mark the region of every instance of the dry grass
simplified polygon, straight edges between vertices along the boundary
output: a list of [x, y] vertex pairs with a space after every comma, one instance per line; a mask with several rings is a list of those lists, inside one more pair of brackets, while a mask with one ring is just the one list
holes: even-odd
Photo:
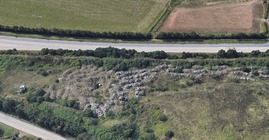
[[[138, 120], [144, 125], [151, 126], [155, 134], [160, 138], [164, 136], [165, 132], [172, 130], [175, 134], [175, 139], [190, 139], [194, 140], [215, 139], [222, 140], [231, 139], [235, 140], [252, 139], [257, 139], [264, 140], [269, 138], [267, 134], [267, 127], [269, 126], [268, 119], [269, 111], [268, 107], [269, 103], [268, 88], [267, 89], [269, 83], [264, 81], [258, 82], [253, 82], [231, 83], [226, 78], [220, 81], [216, 81], [209, 78], [202, 84], [195, 85], [190, 87], [182, 88], [178, 91], [154, 92], [142, 100], [145, 110]], [[148, 123], [152, 120], [150, 117], [150, 112], [156, 108], [168, 116], [168, 121], [164, 123], [160, 122], [154, 124]]]

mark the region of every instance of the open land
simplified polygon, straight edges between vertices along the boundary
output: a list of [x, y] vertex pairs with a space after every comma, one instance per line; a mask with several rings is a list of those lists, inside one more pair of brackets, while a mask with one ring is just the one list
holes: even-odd
[[[27, 116], [26, 118], [32, 122], [67, 136], [82, 137], [89, 139], [125, 139], [129, 138], [138, 139], [167, 139], [171, 137], [178, 139], [240, 139], [268, 139], [268, 129], [269, 103], [268, 84], [269, 73], [268, 68], [264, 67], [269, 57], [257, 58], [219, 59], [195, 59], [155, 60], [144, 58], [127, 59], [80, 57], [67, 57], [16, 55], [11, 56], [1, 55], [0, 64], [0, 98], [5, 102], [12, 99], [18, 102], [11, 108], [6, 107], [2, 110], [14, 108], [15, 112], [19, 110]], [[113, 62], [125, 61], [127, 63], [136, 60], [140, 64], [150, 60], [150, 65], [143, 68], [133, 68], [126, 71], [116, 71], [109, 68]], [[28, 88], [27, 92], [21, 95], [17, 93], [21, 84], [26, 84]], [[100, 67], [85, 62], [101, 60], [104, 65]], [[75, 109], [74, 104], [69, 104], [70, 100], [79, 105]], [[224, 63], [228, 65], [217, 66], [218, 62]], [[78, 61], [82, 62], [80, 66], [75, 66]], [[119, 66], [123, 63], [114, 63]], [[169, 135], [172, 131], [173, 135]]]
[[262, 14], [262, 6], [260, 1], [255, 0], [253, 1], [240, 3], [226, 4], [208, 5], [210, 6], [199, 7], [185, 8], [179, 7], [175, 8], [161, 27], [160, 30], [162, 32], [187, 32], [212, 33], [236, 33], [240, 32], [249, 33], [258, 33], [260, 30], [260, 24], [257, 19], [261, 18]]
[[102, 31], [110, 31], [125, 32], [129, 31], [136, 32], [148, 32], [155, 24], [157, 22], [161, 12], [164, 12], [168, 1], [166, 0], [162, 1], [158, 0], [135, 0], [137, 1], [129, 0], [120, 1], [116, 0], [64, 0], [66, 1], [58, 0], [48, 0], [44, 1], [36, 0], [26, 0], [22, 1], [12, 0], [6, 1], [0, 1], [0, 25], [21, 26], [35, 28], [53, 28], [66, 29], [79, 30]]

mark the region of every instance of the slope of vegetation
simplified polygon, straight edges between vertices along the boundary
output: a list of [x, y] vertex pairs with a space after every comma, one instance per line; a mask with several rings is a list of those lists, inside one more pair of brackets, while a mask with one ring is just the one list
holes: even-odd
[[[256, 51], [249, 53], [239, 53], [235, 50], [221, 51], [216, 54], [198, 54], [194, 53], [168, 54], [161, 52], [139, 53], [134, 50], [121, 50], [113, 48], [102, 49], [100, 48], [94, 51], [76, 51], [43, 49], [39, 52], [23, 52], [14, 50], [2, 51], [0, 57], [0, 110], [15, 115], [30, 122], [70, 138], [83, 139], [171, 139], [268, 139], [269, 88], [269, 57], [269, 51], [263, 53]], [[101, 114], [99, 109], [104, 108], [108, 101], [115, 102]], [[19, 94], [19, 87], [24, 84], [28, 87], [24, 94]], [[129, 86], [134, 81], [135, 85]]]

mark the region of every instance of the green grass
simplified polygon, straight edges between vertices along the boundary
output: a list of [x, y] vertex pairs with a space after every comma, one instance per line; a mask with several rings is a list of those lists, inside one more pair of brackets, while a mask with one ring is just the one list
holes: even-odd
[[14, 0], [2, 0], [0, 3], [0, 24], [5, 25], [13, 25], [29, 27], [39, 27], [50, 28], [71, 29], [86, 30], [97, 31], [115, 31], [120, 32], [124, 31], [141, 32], [146, 32], [150, 30], [154, 24], [152, 23], [158, 21], [156, 18], [158, 18], [160, 13], [166, 8], [166, 1], [152, 0], [135, 0], [137, 1], [129, 0], [120, 1], [118, 0], [67, 0], [63, 1], [57, 0], [48, 0], [44, 1], [36, 0], [26, 0], [22, 1]]
[[5, 138], [11, 138], [11, 137], [16, 135], [19, 134], [18, 130], [15, 129], [2, 123], [0, 123], [0, 129], [2, 132], [1, 133], [3, 134], [0, 135], [0, 139]]

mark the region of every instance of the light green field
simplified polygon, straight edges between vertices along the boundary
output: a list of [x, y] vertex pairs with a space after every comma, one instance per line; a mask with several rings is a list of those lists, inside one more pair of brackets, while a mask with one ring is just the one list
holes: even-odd
[[165, 10], [167, 5], [167, 0], [121, 0], [65, 0], [47, 0], [43, 1], [39, 0], [0, 0], [0, 25], [13, 25], [29, 27], [59, 28], [60, 29], [72, 29], [96, 31], [115, 31], [119, 32], [123, 31], [142, 32], [146, 32], [150, 31]]

